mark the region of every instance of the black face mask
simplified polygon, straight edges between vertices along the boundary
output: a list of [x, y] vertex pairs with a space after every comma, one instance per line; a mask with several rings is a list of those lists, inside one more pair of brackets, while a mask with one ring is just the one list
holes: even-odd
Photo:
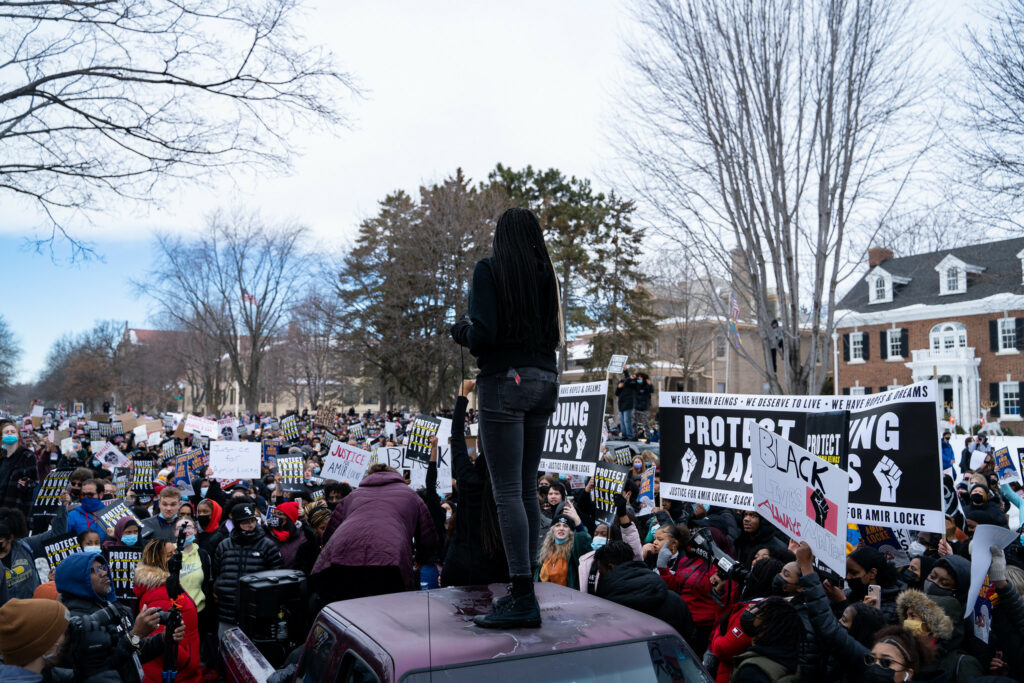
[[867, 586], [861, 578], [847, 578], [847, 584], [851, 593], [851, 598], [855, 601], [861, 601], [867, 594]]
[[327, 504], [328, 508], [333, 511], [336, 508], [340, 501], [334, 501], [336, 502], [328, 501]]
[[757, 635], [757, 630], [755, 626], [755, 616], [751, 611], [747, 610], [741, 614], [740, 621], [740, 627], [744, 634], [753, 637]]
[[790, 594], [787, 590], [789, 583], [780, 575], [776, 575], [772, 580], [771, 588], [772, 590], [772, 595], [781, 596], [787, 596]]
[[979, 507], [983, 506], [987, 502], [983, 494], [971, 494], [970, 498], [972, 506]]
[[866, 683], [880, 683], [884, 682], [891, 683], [894, 679], [894, 671], [883, 667], [876, 663], [867, 668], [864, 672], [862, 680]]
[[205, 529], [207, 525], [211, 522], [212, 516], [201, 515], [196, 518], [197, 522], [201, 528], [201, 529]]
[[937, 597], [950, 597], [954, 595], [954, 590], [940, 587], [935, 583], [927, 579], [924, 582], [924, 591], [925, 595]]
[[913, 571], [908, 568], [901, 572], [900, 579], [906, 584], [910, 587], [914, 587], [918, 586], [920, 582], [918, 577]]

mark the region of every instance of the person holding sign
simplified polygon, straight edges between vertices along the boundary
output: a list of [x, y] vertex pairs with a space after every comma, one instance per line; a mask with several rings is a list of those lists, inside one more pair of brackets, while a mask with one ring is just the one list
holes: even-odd
[[474, 621], [482, 627], [509, 628], [540, 625], [540, 610], [533, 591], [532, 564], [536, 557], [540, 509], [534, 490], [547, 421], [557, 405], [558, 381], [555, 350], [561, 345], [564, 335], [557, 281], [537, 218], [527, 209], [515, 208], [507, 210], [498, 220], [494, 236], [492, 256], [476, 263], [469, 299], [469, 316], [459, 320], [451, 329], [452, 338], [478, 358], [479, 434], [486, 453], [512, 585], [509, 599], [501, 599], [490, 614], [478, 616]]

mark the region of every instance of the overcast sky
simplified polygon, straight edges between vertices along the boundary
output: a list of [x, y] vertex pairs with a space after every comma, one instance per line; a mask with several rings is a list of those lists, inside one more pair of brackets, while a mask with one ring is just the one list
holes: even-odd
[[[115, 318], [136, 326], [147, 326], [148, 306], [127, 286], [130, 278], [142, 279], [151, 262], [148, 247], [155, 229], [196, 231], [210, 210], [232, 203], [259, 208], [271, 218], [294, 218], [310, 227], [318, 239], [332, 248], [350, 239], [359, 221], [375, 212], [375, 203], [396, 188], [414, 192], [419, 184], [437, 181], [461, 166], [470, 178], [480, 180], [499, 162], [512, 166], [556, 167], [569, 174], [592, 177], [601, 190], [614, 165], [608, 125], [616, 110], [616, 96], [625, 78], [622, 39], [630, 27], [628, 4], [611, 0], [529, 0], [512, 3], [435, 1], [341, 2], [326, 0], [310, 5], [302, 24], [311, 41], [331, 47], [341, 68], [351, 73], [364, 90], [364, 97], [344, 101], [352, 126], [335, 132], [313, 131], [295, 140], [302, 153], [289, 177], [269, 176], [191, 188], [163, 197], [159, 207], [113, 205], [73, 224], [75, 236], [93, 240], [105, 261], [70, 267], [16, 247], [43, 222], [32, 207], [4, 195], [0, 212], [0, 247], [14, 262], [5, 265], [6, 280], [31, 283], [23, 295], [0, 310], [23, 342], [22, 380], [38, 376], [49, 346], [61, 333], [86, 329], [94, 319]], [[941, 39], [934, 49], [947, 50]]]

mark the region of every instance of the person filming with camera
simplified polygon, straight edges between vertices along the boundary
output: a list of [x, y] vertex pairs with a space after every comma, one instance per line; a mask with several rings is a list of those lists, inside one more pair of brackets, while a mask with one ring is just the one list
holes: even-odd
[[[56, 589], [72, 617], [69, 629], [70, 642], [67, 647], [67, 658], [74, 667], [77, 679], [83, 679], [102, 671], [115, 671], [122, 681], [137, 682], [142, 664], [162, 655], [164, 650], [164, 638], [160, 635], [151, 635], [160, 623], [160, 608], [144, 608], [132, 623], [129, 609], [117, 603], [108, 563], [102, 555], [89, 553], [74, 553], [58, 564], [55, 574]], [[177, 641], [184, 639], [185, 629], [181, 626], [173, 632], [173, 638]]]

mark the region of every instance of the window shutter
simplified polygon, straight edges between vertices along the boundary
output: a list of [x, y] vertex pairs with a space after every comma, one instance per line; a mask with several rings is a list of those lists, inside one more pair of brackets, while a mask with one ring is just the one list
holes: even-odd
[[863, 352], [862, 357], [865, 361], [869, 360], [869, 343], [870, 335], [866, 333], [862, 333]]
[[995, 352], [999, 351], [999, 343], [998, 320], [989, 320], [990, 351]]
[[872, 391], [870, 386], [866, 386], [864, 389], [864, 394], [867, 395], [871, 394], [873, 392]]
[[886, 390], [887, 392], [887, 386], [880, 386], [879, 389], [879, 393], [884, 393]]
[[995, 403], [995, 404], [989, 411], [990, 416], [998, 418], [1000, 415], [1000, 386], [998, 382], [989, 383], [990, 393], [989, 400]]
[[850, 349], [849, 334], [845, 334], [842, 336], [843, 354], [843, 361], [850, 361]]
[[880, 359], [888, 359], [888, 337], [887, 339], [888, 331], [886, 330], [880, 330]]
[[1024, 318], [1014, 318], [1014, 325], [1016, 336], [1015, 348], [1018, 350], [1024, 350]]
[[850, 395], [850, 388], [848, 387], [846, 387], [842, 389], [842, 393], [845, 395]]
[[907, 358], [910, 356], [909, 351], [909, 332], [907, 328], [902, 328], [900, 331], [900, 337], [901, 353], [902, 357]]

